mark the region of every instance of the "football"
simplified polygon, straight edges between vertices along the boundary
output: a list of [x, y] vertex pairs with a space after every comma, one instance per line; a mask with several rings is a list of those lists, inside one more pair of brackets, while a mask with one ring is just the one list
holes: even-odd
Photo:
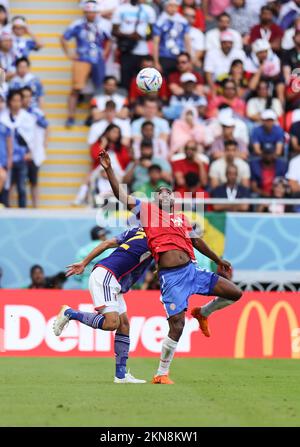
[[157, 92], [161, 87], [162, 83], [162, 77], [159, 71], [154, 68], [143, 68], [138, 74], [136, 79], [137, 85], [140, 90], [145, 93]]

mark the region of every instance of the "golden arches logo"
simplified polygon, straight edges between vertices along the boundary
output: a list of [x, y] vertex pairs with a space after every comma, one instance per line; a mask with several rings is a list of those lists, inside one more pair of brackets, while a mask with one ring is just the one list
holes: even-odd
[[[244, 308], [238, 323], [236, 335], [234, 356], [237, 358], [244, 358], [245, 356], [246, 333], [251, 312], [255, 310], [258, 314], [260, 321], [262, 332], [262, 345], [263, 355], [270, 358], [273, 354], [274, 348], [274, 341], [275, 327], [280, 310], [284, 310], [286, 314], [290, 328], [291, 344], [292, 347], [292, 335], [299, 326], [295, 311], [289, 303], [285, 301], [280, 301], [274, 305], [269, 315], [267, 313], [262, 304], [258, 301], [250, 301]], [[291, 348], [291, 358], [300, 358], [300, 352], [294, 352]]]

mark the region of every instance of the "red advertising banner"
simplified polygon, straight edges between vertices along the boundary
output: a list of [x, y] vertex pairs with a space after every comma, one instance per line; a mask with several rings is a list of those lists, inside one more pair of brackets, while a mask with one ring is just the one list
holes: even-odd
[[[187, 311], [184, 333], [178, 345], [177, 356], [190, 357], [212, 357], [247, 358], [251, 357], [270, 358], [300, 358], [300, 293], [282, 292], [246, 292], [240, 301], [229, 307], [213, 314], [210, 319], [211, 338], [205, 338], [199, 330], [198, 323]], [[95, 330], [72, 320], [60, 338], [54, 335], [52, 329], [53, 321], [62, 304], [66, 304], [84, 311], [93, 311], [89, 293], [81, 291], [19, 290], [0, 290], [0, 356], [82, 356], [108, 357], [113, 355], [113, 333]], [[164, 315], [163, 307], [159, 300], [159, 292], [151, 291], [133, 291], [126, 295], [131, 328], [131, 357], [150, 357], [159, 355], [162, 341], [168, 330], [168, 324]], [[211, 298], [195, 296], [190, 299], [190, 308], [206, 303]]]

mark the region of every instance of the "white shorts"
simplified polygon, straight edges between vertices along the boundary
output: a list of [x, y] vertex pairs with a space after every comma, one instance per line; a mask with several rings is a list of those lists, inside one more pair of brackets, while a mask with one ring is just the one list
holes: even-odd
[[120, 293], [121, 289], [121, 286], [111, 272], [102, 267], [98, 267], [94, 269], [89, 278], [89, 290], [93, 300], [95, 309], [99, 312], [103, 314], [110, 312], [117, 312], [121, 315], [127, 311], [127, 307], [122, 293]]

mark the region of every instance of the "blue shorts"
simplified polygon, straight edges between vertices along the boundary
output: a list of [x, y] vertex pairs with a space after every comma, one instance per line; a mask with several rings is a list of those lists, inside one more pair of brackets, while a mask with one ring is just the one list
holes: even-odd
[[213, 290], [220, 277], [216, 274], [200, 268], [196, 263], [190, 262], [184, 266], [168, 269], [163, 269], [159, 271], [159, 276], [161, 291], [161, 301], [163, 304], [168, 318], [179, 313], [188, 308], [188, 301], [190, 296], [194, 294], [209, 295], [213, 295]]

